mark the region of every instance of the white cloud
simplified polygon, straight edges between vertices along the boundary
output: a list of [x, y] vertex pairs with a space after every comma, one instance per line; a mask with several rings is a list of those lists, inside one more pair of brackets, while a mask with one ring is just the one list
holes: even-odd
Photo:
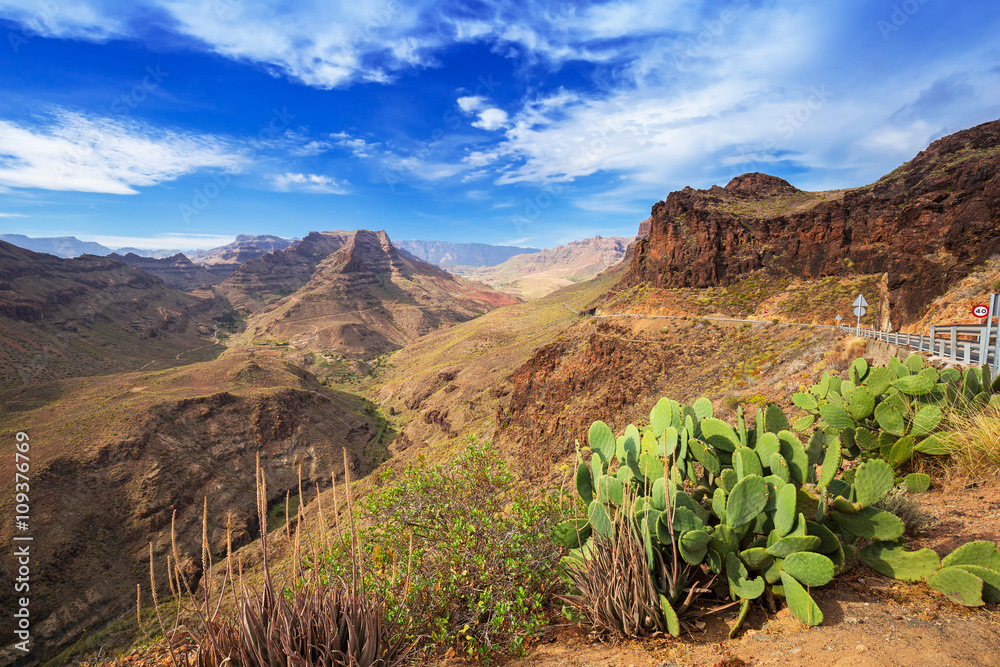
[[24, 214], [4, 212], [0, 212], [0, 218], [18, 218], [29, 217]]
[[379, 145], [378, 142], [370, 143], [361, 138], [352, 137], [346, 133], [342, 132], [330, 136], [339, 140], [335, 145], [348, 149], [354, 156], [360, 158], [370, 158]]
[[622, 46], [595, 45], [591, 42], [638, 34], [650, 34], [689, 23], [693, 14], [690, 1], [665, 7], [656, 0], [620, 0], [607, 6], [579, 7], [574, 4], [524, 3], [501, 0], [476, 10], [484, 15], [471, 19], [469, 9], [460, 3], [443, 3], [433, 0], [370, 0], [364, 3], [330, 2], [326, 0], [304, 0], [294, 3], [267, 3], [239, 0], [139, 0], [126, 4], [100, 0], [82, 0], [73, 3], [30, 0], [0, 0], [0, 14], [24, 25], [30, 33], [96, 41], [137, 36], [149, 16], [164, 16], [164, 23], [213, 52], [232, 59], [256, 63], [270, 71], [318, 88], [333, 88], [361, 81], [388, 82], [401, 70], [436, 65], [434, 53], [455, 43], [491, 42], [500, 47], [508, 44], [553, 61], [579, 59], [602, 62], [617, 58]]
[[135, 247], [133, 248], [191, 250], [211, 248], [229, 244], [235, 240], [235, 236], [202, 234], [178, 233], [169, 233], [161, 235], [148, 237], [118, 236], [114, 235], [97, 235], [75, 234], [82, 241], [96, 242], [110, 248]]
[[476, 127], [486, 130], [491, 131], [499, 129], [507, 125], [508, 121], [508, 115], [504, 110], [497, 108], [489, 108], [479, 112], [479, 120], [471, 124]]
[[471, 167], [478, 168], [486, 166], [496, 161], [498, 157], [498, 153], [495, 151], [472, 151], [462, 160]]
[[345, 187], [347, 183], [342, 183], [328, 176], [313, 174], [291, 173], [270, 175], [269, 179], [275, 190], [281, 192], [303, 192], [325, 194], [336, 194], [341, 195], [348, 194], [349, 190]]
[[479, 96], [466, 96], [458, 98], [457, 103], [462, 110], [467, 113], [473, 113], [483, 108], [487, 102], [486, 98]]
[[45, 125], [31, 126], [0, 120], [0, 186], [117, 194], [137, 194], [136, 187], [156, 185], [202, 169], [216, 169], [232, 172], [239, 171], [249, 160], [230, 148], [227, 141], [213, 136], [161, 130], [131, 122], [89, 117], [65, 110], [57, 110]]

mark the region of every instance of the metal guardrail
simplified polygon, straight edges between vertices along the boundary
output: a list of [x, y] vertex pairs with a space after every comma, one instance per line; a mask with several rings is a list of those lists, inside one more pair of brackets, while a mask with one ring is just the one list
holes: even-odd
[[850, 327], [839, 327], [847, 332], [852, 332], [856, 335], [923, 352], [962, 364], [979, 366], [986, 363], [993, 367], [996, 358], [995, 345], [996, 333], [992, 334], [988, 340], [986, 336], [987, 326], [965, 325], [933, 325], [928, 335], [896, 332], [886, 332], [869, 329]]

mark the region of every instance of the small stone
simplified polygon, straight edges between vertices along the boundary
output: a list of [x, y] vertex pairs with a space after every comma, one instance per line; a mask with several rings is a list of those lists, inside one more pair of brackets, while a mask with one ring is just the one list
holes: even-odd
[[859, 619], [855, 617], [845, 617], [844, 619], [845, 623], [856, 624], [861, 623]]
[[769, 635], [763, 634], [758, 634], [753, 636], [753, 639], [757, 641], [762, 641], [760, 642], [766, 641], [769, 639]]
[[797, 654], [803, 650], [800, 648], [794, 648], [789, 651], [790, 654]]
[[860, 653], [861, 652], [867, 651], [867, 647], [866, 646], [862, 644], [858, 644], [856, 647], [856, 651]]

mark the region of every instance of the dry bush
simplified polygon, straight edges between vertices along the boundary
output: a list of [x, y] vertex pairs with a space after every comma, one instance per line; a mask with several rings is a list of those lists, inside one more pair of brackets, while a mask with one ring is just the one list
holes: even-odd
[[913, 500], [912, 496], [901, 486], [897, 486], [880, 502], [875, 506], [897, 516], [904, 522], [906, 535], [915, 536], [940, 523], [937, 516], [927, 511]]
[[[563, 559], [561, 576], [570, 584], [572, 592], [560, 597], [597, 632], [627, 638], [669, 633], [668, 624], [661, 598], [672, 598], [680, 630], [688, 632], [705, 627], [700, 617], [732, 606], [713, 598], [711, 586], [716, 578], [700, 566], [690, 565], [680, 558], [676, 545], [672, 552], [664, 554], [655, 546], [648, 549], [641, 532], [627, 511], [616, 511], [612, 517], [613, 532], [608, 538], [596, 530], [581, 559]], [[630, 507], [635, 498], [628, 498], [624, 504]]]
[[[218, 598], [213, 598], [211, 560], [207, 545], [207, 504], [203, 524], [203, 552], [204, 584], [198, 595], [194, 595], [171, 562], [179, 562], [175, 540], [173, 560], [168, 556], [167, 569], [171, 591], [178, 600], [177, 620], [171, 630], [166, 629], [157, 597], [151, 546], [150, 578], [158, 621], [169, 648], [173, 667], [220, 667], [237, 665], [247, 667], [391, 667], [404, 663], [413, 649], [405, 643], [406, 626], [388, 613], [385, 599], [365, 590], [359, 584], [364, 575], [360, 560], [351, 551], [351, 579], [324, 580], [315, 569], [309, 576], [304, 576], [299, 555], [299, 534], [295, 536], [296, 560], [295, 581], [291, 588], [276, 586], [271, 575], [266, 530], [262, 531], [263, 583], [258, 591], [244, 582], [241, 567], [237, 583], [232, 566], [231, 541], [228, 548], [228, 566]], [[266, 526], [266, 480], [257, 460], [257, 497], [259, 525]], [[227, 587], [231, 588], [235, 610], [232, 615], [220, 614]], [[348, 486], [352, 544], [356, 543], [353, 514]], [[408, 580], [394, 580], [391, 585], [404, 591], [408, 589]], [[186, 627], [179, 626], [182, 616], [190, 619]], [[187, 595], [187, 604], [181, 603], [184, 591]]]
[[949, 415], [950, 425], [948, 429], [958, 434], [950, 455], [950, 464], [959, 474], [969, 479], [978, 480], [994, 477], [1000, 469], [1000, 405], [994, 402], [979, 410], [968, 411], [960, 410], [951, 411]]

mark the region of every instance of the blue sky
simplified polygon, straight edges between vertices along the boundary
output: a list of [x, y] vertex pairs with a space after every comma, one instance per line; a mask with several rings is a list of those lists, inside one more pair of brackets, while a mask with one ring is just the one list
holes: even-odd
[[351, 3], [311, 0], [259, 3], [243, 0], [0, 0], [0, 231], [38, 236], [72, 235], [107, 245], [190, 249], [220, 245], [240, 233], [298, 236], [321, 229], [385, 228], [392, 237], [550, 246], [594, 235], [631, 235], [656, 201], [687, 185], [705, 188], [747, 171], [772, 172], [807, 190], [865, 185], [909, 159], [935, 138], [1000, 116], [1000, 12], [993, 1], [830, 2], [563, 2], [539, 0], [476, 2], [376, 0]]

